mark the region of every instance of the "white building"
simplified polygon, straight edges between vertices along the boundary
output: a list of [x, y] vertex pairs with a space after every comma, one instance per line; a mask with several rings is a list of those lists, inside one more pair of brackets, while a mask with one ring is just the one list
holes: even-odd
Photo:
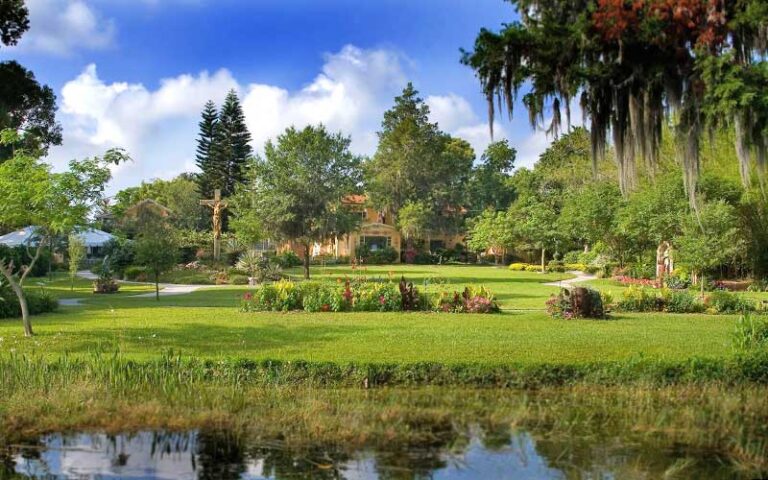
[[[83, 242], [86, 248], [88, 258], [101, 257], [102, 248], [115, 237], [108, 233], [97, 229], [89, 228], [76, 233]], [[0, 244], [10, 247], [25, 246], [33, 247], [38, 245], [39, 238], [35, 233], [35, 227], [29, 226], [19, 230], [0, 236]]]

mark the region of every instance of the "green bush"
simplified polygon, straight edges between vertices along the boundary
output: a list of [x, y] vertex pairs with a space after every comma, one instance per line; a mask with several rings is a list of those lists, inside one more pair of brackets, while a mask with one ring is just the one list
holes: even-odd
[[571, 264], [580, 263], [580, 256], [583, 252], [579, 250], [574, 250], [576, 251], [570, 251], [565, 254], [562, 259], [563, 262], [567, 264]]
[[302, 260], [296, 253], [291, 250], [284, 251], [286, 252], [278, 254], [274, 257], [274, 261], [283, 269], [295, 267], [302, 265]]
[[552, 295], [545, 304], [548, 313], [552, 318], [569, 320], [577, 318], [584, 318], [601, 319], [606, 318], [606, 313], [603, 301], [603, 297], [599, 291], [583, 287], [576, 287], [572, 289], [562, 288], [558, 295]]
[[[19, 268], [24, 265], [29, 265], [35, 253], [36, 248], [28, 248], [24, 246], [9, 247], [5, 245], [0, 245], [0, 258], [4, 259], [7, 263], [13, 263], [14, 267], [14, 271], [18, 272]], [[52, 262], [52, 257], [49, 248], [43, 248], [40, 255], [32, 269], [29, 275], [33, 277], [43, 277], [47, 275], [50, 263]]]
[[514, 271], [526, 271], [529, 264], [523, 263], [511, 263], [508, 267], [509, 270]]
[[369, 246], [363, 244], [358, 246], [356, 252], [357, 257], [362, 259], [363, 263], [376, 265], [381, 264], [390, 264], [395, 262], [398, 257], [397, 251], [393, 248], [389, 246], [375, 251], [372, 251]]
[[[45, 290], [41, 289], [39, 290], [26, 290], [25, 295], [30, 315], [36, 315], [51, 312], [58, 309], [58, 300]], [[0, 288], [0, 318], [21, 318], [21, 309], [18, 300], [16, 296], [9, 286], [3, 284]]]
[[622, 291], [622, 296], [617, 305], [619, 310], [632, 312], [639, 312], [662, 311], [664, 306], [664, 302], [653, 289], [632, 285]]
[[563, 262], [559, 260], [552, 260], [548, 263], [547, 267], [547, 271], [552, 272], [564, 273], [566, 270], [565, 266]]
[[566, 263], [564, 266], [566, 271], [576, 271], [587, 272], [589, 267], [587, 265], [580, 263]]
[[704, 303], [706, 307], [711, 309], [718, 313], [726, 313], [724, 314], [750, 312], [756, 309], [755, 301], [736, 294], [723, 291], [717, 291], [709, 293], [705, 298]]
[[403, 279], [399, 283], [372, 281], [347, 281], [342, 283], [318, 282], [295, 282], [285, 280], [260, 286], [252, 293], [246, 293], [243, 298], [241, 308], [243, 312], [262, 311], [280, 311], [303, 310], [308, 312], [345, 311], [372, 312], [372, 311], [391, 312], [406, 310], [433, 310], [467, 313], [492, 313], [500, 311], [498, 305], [492, 293], [483, 287], [467, 286], [463, 292], [441, 292], [435, 295], [424, 294]]
[[229, 283], [232, 285], [248, 285], [249, 281], [248, 276], [244, 275], [236, 274], [232, 274], [234, 275], [229, 275]]
[[124, 269], [123, 276], [124, 279], [130, 281], [135, 281], [146, 282], [148, 278], [147, 268], [140, 266], [129, 266]]
[[665, 311], [672, 313], [700, 313], [705, 310], [705, 306], [693, 293], [686, 291], [673, 291], [668, 293], [665, 299]]

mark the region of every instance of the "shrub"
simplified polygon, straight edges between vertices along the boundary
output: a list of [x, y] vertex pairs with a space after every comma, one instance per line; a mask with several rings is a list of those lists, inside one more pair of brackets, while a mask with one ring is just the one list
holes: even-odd
[[229, 283], [232, 285], [248, 285], [249, 283], [249, 278], [245, 275], [241, 275], [235, 274], [237, 275], [230, 275], [229, 278]]
[[700, 313], [704, 311], [705, 307], [692, 292], [684, 291], [673, 291], [668, 293], [665, 299], [665, 311], [672, 313]]
[[652, 264], [636, 263], [628, 267], [627, 272], [628, 276], [640, 279], [654, 279], [656, 276], [656, 266]]
[[530, 272], [541, 272], [541, 267], [540, 265], [536, 265], [530, 264], [526, 266], [525, 271]]
[[622, 292], [622, 297], [616, 306], [623, 311], [638, 312], [663, 311], [663, 300], [657, 296], [653, 289], [635, 285], [631, 285]]
[[[25, 291], [25, 296], [30, 314], [35, 315], [51, 312], [57, 310], [59, 305], [57, 299], [52, 296], [48, 291], [42, 289], [38, 290], [29, 290]], [[8, 285], [2, 284], [0, 287], [0, 318], [21, 318], [21, 309], [17, 297]]]
[[551, 272], [557, 272], [561, 273], [567, 271], [563, 262], [559, 260], [551, 260], [548, 264], [547, 266], [547, 270]]
[[515, 271], [526, 271], [529, 265], [524, 263], [513, 263], [508, 266], [508, 270]]
[[583, 252], [579, 250], [574, 250], [576, 251], [570, 251], [565, 254], [562, 259], [563, 262], [567, 264], [571, 264], [580, 263], [580, 256]]
[[737, 313], [750, 312], [755, 310], [756, 306], [754, 301], [735, 294], [724, 291], [715, 291], [707, 295], [704, 300], [704, 305], [710, 309], [717, 313]]
[[691, 284], [690, 280], [675, 275], [671, 275], [665, 278], [665, 283], [668, 288], [675, 289], [687, 289]]
[[547, 311], [552, 318], [561, 319], [586, 318], [593, 318], [598, 319], [605, 318], [605, 312], [603, 300], [599, 291], [582, 287], [576, 287], [571, 290], [563, 288], [557, 296], [552, 295], [546, 303]]
[[148, 277], [146, 268], [141, 266], [131, 266], [124, 268], [123, 276], [124, 280], [146, 282]]
[[466, 287], [463, 293], [447, 292], [432, 296], [420, 293], [419, 290], [402, 278], [399, 283], [372, 281], [352, 281], [348, 280], [334, 284], [327, 282], [304, 282], [296, 283], [283, 280], [279, 282], [260, 286], [252, 293], [245, 294], [242, 299], [241, 310], [245, 312], [262, 311], [279, 311], [302, 310], [313, 312], [331, 311], [335, 312], [348, 311], [368, 312], [373, 311], [385, 312], [426, 310], [433, 309], [443, 311], [474, 313], [491, 313], [499, 311], [499, 307], [492, 293], [483, 287]]
[[135, 249], [134, 244], [131, 240], [117, 238], [112, 240], [106, 244], [103, 250], [104, 257], [108, 259], [111, 270], [120, 277], [124, 275], [127, 268], [134, 265], [135, 257]]
[[[13, 263], [15, 271], [18, 271], [20, 266], [29, 265], [35, 253], [36, 248], [28, 248], [24, 246], [9, 247], [5, 245], [0, 245], [0, 258], [5, 259], [6, 263]], [[28, 276], [35, 277], [43, 277], [47, 275], [49, 266], [52, 260], [50, 249], [43, 248], [39, 257]]]
[[587, 272], [588, 268], [588, 266], [584, 264], [580, 263], [566, 263], [565, 262], [564, 267], [566, 271], [576, 271]]
[[283, 269], [290, 268], [302, 265], [301, 259], [294, 251], [288, 250], [284, 252], [279, 254], [274, 257], [275, 262]]
[[[373, 251], [366, 244], [358, 245], [356, 253], [357, 257], [362, 259], [363, 263], [370, 264], [386, 264], [393, 263], [398, 259], [398, 254], [396, 250], [389, 246]], [[419, 255], [417, 252], [416, 257]], [[415, 256], [414, 261], [415, 262]]]

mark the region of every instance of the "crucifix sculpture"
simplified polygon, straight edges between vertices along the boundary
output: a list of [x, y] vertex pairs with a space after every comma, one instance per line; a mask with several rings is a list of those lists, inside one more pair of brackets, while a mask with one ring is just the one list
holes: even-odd
[[200, 203], [203, 206], [207, 206], [212, 209], [213, 223], [213, 232], [214, 240], [213, 255], [215, 260], [220, 260], [221, 252], [222, 217], [222, 212], [228, 205], [227, 201], [221, 198], [221, 189], [215, 189], [214, 194], [214, 198], [209, 200], [201, 200]]

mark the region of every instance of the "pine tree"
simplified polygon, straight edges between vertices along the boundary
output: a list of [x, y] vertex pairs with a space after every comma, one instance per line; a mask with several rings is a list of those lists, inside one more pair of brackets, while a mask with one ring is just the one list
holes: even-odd
[[222, 183], [220, 187], [224, 196], [229, 196], [233, 194], [237, 186], [245, 181], [245, 173], [248, 160], [252, 153], [252, 147], [250, 146], [251, 136], [247, 128], [243, 111], [236, 92], [232, 89], [225, 99], [220, 112], [216, 135], [216, 145], [214, 157], [216, 166], [220, 171]]
[[197, 177], [198, 191], [205, 198], [210, 198], [213, 194], [215, 177], [213, 152], [215, 148], [218, 120], [218, 114], [215, 103], [209, 100], [205, 105], [202, 114], [202, 118], [199, 124], [200, 131], [197, 143], [197, 148], [196, 163], [201, 172]]

